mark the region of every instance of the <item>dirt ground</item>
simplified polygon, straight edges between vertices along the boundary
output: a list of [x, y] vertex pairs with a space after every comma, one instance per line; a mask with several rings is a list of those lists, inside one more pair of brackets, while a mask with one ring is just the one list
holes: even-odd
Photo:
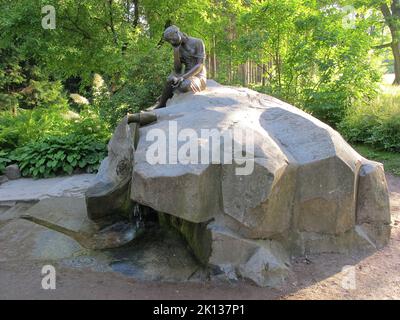
[[[55, 290], [42, 290], [41, 285], [41, 270], [43, 263], [25, 262], [0, 262], [0, 299], [147, 299], [226, 299], [235, 300], [258, 299], [400, 299], [400, 178], [388, 175], [387, 178], [391, 195], [392, 219], [392, 237], [389, 245], [383, 249], [374, 253], [355, 256], [335, 254], [328, 254], [304, 257], [293, 262], [294, 273], [286, 287], [279, 289], [260, 288], [248, 282], [229, 283], [207, 282], [203, 283], [193, 282], [180, 283], [142, 282], [115, 272], [98, 272], [91, 270], [69, 268], [65, 267], [57, 268], [57, 286]], [[347, 271], [343, 271], [343, 266], [351, 266]]]

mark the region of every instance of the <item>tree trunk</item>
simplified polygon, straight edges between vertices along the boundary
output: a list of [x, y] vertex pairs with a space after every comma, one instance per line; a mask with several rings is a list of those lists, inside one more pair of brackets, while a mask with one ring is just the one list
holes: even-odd
[[392, 42], [391, 46], [394, 58], [394, 66], [395, 76], [394, 85], [400, 85], [400, 2], [397, 0], [393, 0], [390, 7], [386, 4], [381, 4], [381, 11], [390, 30], [392, 38]]
[[228, 81], [231, 85], [232, 81], [232, 57], [231, 53], [230, 53], [228, 65]]
[[111, 32], [112, 32], [115, 45], [118, 45], [118, 37], [115, 28], [114, 24], [113, 7], [113, 0], [109, 0], [108, 2], [109, 4], [109, 10], [110, 26]]
[[266, 66], [264, 62], [262, 65], [262, 87], [265, 87], [266, 83], [266, 76], [265, 78], [266, 70]]
[[241, 71], [242, 85], [245, 86], [246, 86], [246, 65], [245, 61], [242, 65], [241, 63]]
[[213, 78], [216, 79], [217, 77], [217, 65], [216, 48], [216, 37], [217, 36], [213, 35]]
[[133, 0], [134, 8], [134, 15], [133, 26], [136, 28], [138, 26], [139, 20], [139, 0]]
[[245, 66], [245, 86], [248, 86], [249, 82], [249, 60], [247, 60]]
[[212, 71], [211, 53], [211, 49], [209, 49], [208, 52], [208, 69], [209, 77], [212, 78], [213, 78]]
[[400, 42], [398, 42], [392, 44], [392, 48], [394, 57], [394, 63], [395, 79], [393, 85], [400, 85]]

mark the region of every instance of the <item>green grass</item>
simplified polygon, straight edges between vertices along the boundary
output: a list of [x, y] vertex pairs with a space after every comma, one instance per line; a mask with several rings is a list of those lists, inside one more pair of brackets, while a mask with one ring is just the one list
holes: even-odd
[[358, 101], [349, 109], [347, 114], [338, 127], [340, 132], [350, 143], [357, 144], [362, 144], [374, 146], [376, 150], [385, 150], [389, 152], [400, 152], [400, 86], [394, 86], [386, 84], [381, 84], [381, 93], [372, 101]]
[[370, 146], [358, 144], [353, 146], [357, 151], [359, 153], [367, 159], [372, 160], [383, 163], [386, 172], [399, 176], [400, 176], [400, 153], [389, 152], [385, 151], [378, 150]]
[[381, 95], [379, 95], [375, 104], [381, 108], [386, 112], [392, 112], [392, 113], [400, 111], [400, 86], [395, 86], [388, 84], [382, 84], [381, 87]]

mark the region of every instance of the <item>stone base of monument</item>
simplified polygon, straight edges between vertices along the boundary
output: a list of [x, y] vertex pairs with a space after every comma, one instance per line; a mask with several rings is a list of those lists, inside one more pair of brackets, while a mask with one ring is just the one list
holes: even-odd
[[[103, 163], [95, 185], [86, 194], [89, 217], [96, 220], [131, 210], [132, 203], [148, 207], [159, 213], [160, 222], [179, 230], [200, 262], [211, 269], [214, 274], [221, 274], [231, 279], [242, 278], [249, 279], [261, 286], [277, 286], [283, 282], [291, 271], [290, 258], [304, 254], [342, 252], [376, 249], [386, 245], [390, 237], [390, 218], [389, 197], [382, 164], [364, 159], [333, 129], [305, 112], [274, 98], [248, 89], [222, 86], [209, 80], [207, 91], [195, 94], [178, 94], [168, 102], [167, 108], [156, 110], [158, 121], [133, 131], [125, 118], [117, 128], [109, 145], [109, 156]], [[194, 150], [221, 150], [224, 157], [228, 143], [239, 147], [242, 162], [195, 161]], [[235, 130], [251, 133], [252, 140], [241, 140], [225, 134]], [[157, 150], [154, 144], [157, 139], [169, 147]], [[204, 136], [204, 130], [211, 130], [212, 136]], [[197, 159], [207, 160], [211, 157], [198, 155]], [[253, 169], [243, 174], [245, 167]], [[223, 136], [233, 139], [217, 139]], [[100, 189], [104, 191], [98, 199]]]
[[94, 221], [98, 221], [114, 215], [128, 214], [132, 209], [132, 204], [129, 199], [129, 194], [130, 178], [132, 170], [133, 152], [138, 133], [138, 124], [129, 124], [126, 116], [117, 127], [113, 136], [108, 146], [108, 157], [104, 159], [100, 166], [99, 171], [93, 184], [86, 192], [86, 199], [88, 210], [88, 217]]

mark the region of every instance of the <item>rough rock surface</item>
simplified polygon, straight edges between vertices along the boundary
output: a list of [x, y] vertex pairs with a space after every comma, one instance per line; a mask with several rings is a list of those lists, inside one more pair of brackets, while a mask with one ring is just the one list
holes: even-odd
[[0, 175], [0, 185], [4, 183], [9, 181], [10, 180], [6, 177], [8, 176], [2, 175]]
[[15, 180], [21, 178], [21, 173], [19, 168], [18, 165], [10, 165], [5, 168], [4, 172], [6, 176], [9, 180]]
[[124, 213], [129, 210], [130, 203], [129, 198], [129, 185], [131, 178], [133, 157], [133, 153], [135, 149], [135, 137], [137, 134], [137, 124], [129, 124], [126, 116], [117, 127], [111, 140], [108, 146], [108, 156], [102, 162], [100, 166], [99, 171], [93, 184], [85, 193], [88, 215], [90, 219], [97, 221], [111, 215]]
[[364, 161], [359, 174], [358, 191], [358, 197], [356, 217], [356, 222], [360, 231], [366, 234], [366, 236], [378, 249], [386, 245], [390, 236], [390, 222], [391, 224], [389, 194], [385, 176], [383, 165], [379, 163], [371, 161]]
[[[282, 282], [290, 271], [289, 257], [308, 253], [339, 252], [382, 246], [386, 244], [390, 235], [390, 219], [388, 193], [382, 165], [364, 159], [350, 147], [336, 131], [303, 111], [276, 99], [248, 89], [222, 86], [210, 80], [207, 91], [195, 94], [180, 94], [171, 99], [165, 109], [156, 110], [158, 121], [140, 129], [138, 145], [134, 154], [130, 195], [132, 200], [160, 212], [160, 215], [172, 216], [181, 221], [172, 223], [185, 237], [199, 259], [231, 278], [240, 277], [250, 279], [262, 286], [274, 286]], [[225, 163], [195, 164], [190, 161], [164, 164], [148, 163], [149, 150], [153, 152], [155, 139], [149, 139], [149, 135], [162, 132], [166, 133], [167, 153], [172, 151], [172, 160], [188, 143], [188, 139], [181, 139], [177, 143], [173, 131], [181, 132], [183, 137], [196, 136], [195, 144], [204, 148], [211, 139], [202, 137], [202, 129], [216, 129], [221, 133], [239, 129], [251, 131], [254, 137], [254, 150], [247, 150], [248, 142], [234, 140], [243, 147], [245, 159], [255, 167], [249, 175], [237, 175], [238, 170], [244, 165]], [[221, 149], [228, 140], [221, 139], [214, 148]]]

